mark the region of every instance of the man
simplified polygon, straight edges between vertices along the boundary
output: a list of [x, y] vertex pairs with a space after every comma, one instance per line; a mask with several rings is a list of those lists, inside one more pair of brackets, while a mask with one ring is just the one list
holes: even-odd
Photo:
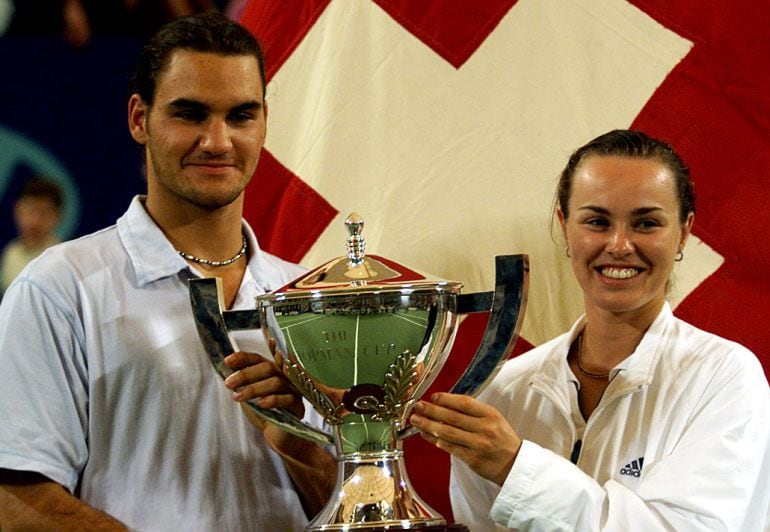
[[59, 242], [58, 236], [54, 232], [60, 220], [63, 200], [61, 189], [55, 183], [39, 178], [32, 178], [23, 185], [13, 205], [13, 216], [18, 236], [4, 248], [0, 260], [0, 294], [5, 291], [12, 281], [28, 263], [49, 247]]
[[[301, 273], [300, 269], [260, 250], [252, 232], [242, 218], [244, 190], [255, 169], [265, 136], [264, 70], [260, 46], [246, 30], [216, 13], [179, 19], [164, 27], [147, 43], [140, 56], [127, 109], [131, 136], [146, 149], [148, 193], [135, 199], [115, 226], [51, 249], [11, 285], [0, 308], [0, 420], [0, 528], [187, 530], [297, 530], [308, 522], [301, 505], [317, 512], [330, 491], [335, 463], [319, 446], [289, 436], [272, 426], [259, 428], [250, 424], [211, 367], [197, 337], [190, 308], [187, 280], [198, 275], [222, 277], [226, 304], [231, 308], [252, 308], [255, 295], [280, 287]], [[243, 351], [230, 356], [227, 363], [245, 369], [227, 382], [238, 400], [238, 386], [248, 383], [250, 395], [261, 395], [265, 407], [295, 405], [273, 363]], [[235, 338], [244, 351], [268, 353], [265, 343], [255, 335]]]

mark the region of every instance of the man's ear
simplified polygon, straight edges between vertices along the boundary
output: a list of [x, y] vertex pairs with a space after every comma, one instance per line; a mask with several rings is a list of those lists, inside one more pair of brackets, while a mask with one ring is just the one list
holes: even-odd
[[262, 107], [265, 126], [265, 134], [267, 133], [268, 113], [268, 104], [267, 100], [263, 99], [263, 107]]
[[145, 145], [147, 141], [147, 118], [149, 114], [149, 106], [143, 100], [139, 94], [135, 93], [131, 95], [128, 104], [128, 126], [131, 135], [138, 144]]

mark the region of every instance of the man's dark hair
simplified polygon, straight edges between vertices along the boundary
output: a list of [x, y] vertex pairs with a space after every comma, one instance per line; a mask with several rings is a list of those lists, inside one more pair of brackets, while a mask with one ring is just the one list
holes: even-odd
[[258, 61], [263, 92], [265, 88], [264, 54], [259, 42], [247, 29], [216, 11], [187, 16], [178, 18], [160, 28], [147, 42], [141, 50], [130, 84], [130, 93], [137, 93], [147, 105], [153, 105], [157, 80], [167, 66], [173, 52], [178, 49], [229, 56], [242, 55], [253, 55]]
[[691, 212], [695, 213], [695, 200], [694, 187], [690, 177], [690, 171], [682, 159], [668, 143], [651, 137], [640, 131], [619, 129], [610, 131], [592, 140], [575, 151], [571, 156], [559, 179], [556, 197], [556, 207], [560, 208], [566, 220], [569, 215], [569, 200], [572, 190], [572, 179], [577, 168], [584, 159], [592, 155], [605, 156], [617, 156], [650, 159], [658, 160], [670, 170], [675, 180], [676, 186], [676, 193], [679, 203], [680, 211], [679, 215], [680, 223], [684, 224]]
[[43, 198], [49, 200], [57, 209], [61, 209], [63, 202], [63, 194], [61, 189], [55, 182], [40, 178], [30, 178], [21, 188], [17, 196], [16, 201], [28, 197]]

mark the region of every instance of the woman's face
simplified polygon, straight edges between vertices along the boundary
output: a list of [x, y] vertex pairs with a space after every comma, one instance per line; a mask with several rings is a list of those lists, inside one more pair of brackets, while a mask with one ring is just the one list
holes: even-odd
[[679, 219], [680, 208], [673, 175], [665, 165], [656, 159], [592, 155], [585, 158], [578, 166], [573, 177], [568, 220], [560, 210], [558, 215], [571, 258], [572, 267], [583, 292], [587, 312], [602, 311], [615, 314], [649, 312], [652, 320], [659, 311], [665, 299], [666, 287], [671, 274], [676, 254], [683, 248], [692, 226], [693, 215], [682, 225]]

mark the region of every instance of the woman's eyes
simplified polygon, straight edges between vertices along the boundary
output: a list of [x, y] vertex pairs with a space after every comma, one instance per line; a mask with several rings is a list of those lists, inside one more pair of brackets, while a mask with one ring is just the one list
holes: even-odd
[[640, 219], [636, 224], [637, 227], [641, 229], [652, 229], [660, 226], [661, 225], [659, 221], [654, 219]]
[[609, 225], [609, 221], [605, 218], [600, 217], [596, 217], [592, 218], [586, 219], [584, 223], [591, 226], [602, 227], [607, 226]]
[[[662, 225], [659, 220], [648, 218], [638, 220], [633, 223], [633, 227], [640, 230], [648, 230], [656, 228]], [[585, 220], [583, 223], [589, 226], [597, 228], [604, 228], [609, 227], [613, 224], [609, 219], [602, 217], [593, 217]]]

